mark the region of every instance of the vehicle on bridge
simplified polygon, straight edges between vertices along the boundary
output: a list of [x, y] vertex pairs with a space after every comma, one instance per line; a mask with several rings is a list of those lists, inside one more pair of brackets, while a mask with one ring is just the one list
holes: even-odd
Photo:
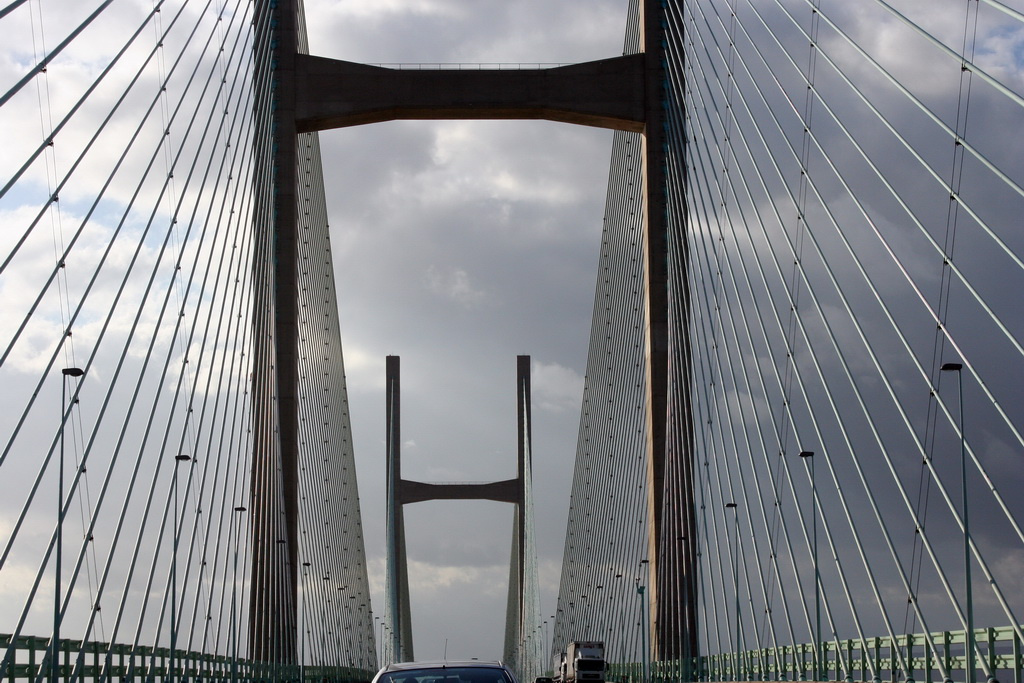
[[562, 683], [565, 679], [565, 651], [557, 652], [553, 655], [553, 679], [554, 683]]
[[499, 662], [471, 660], [466, 661], [412, 662], [393, 663], [381, 669], [375, 676], [372, 683], [519, 683], [511, 670]]
[[554, 683], [563, 683], [565, 679], [565, 651], [557, 652], [553, 655], [553, 679]]
[[603, 683], [605, 678], [606, 665], [604, 657], [604, 641], [570, 641], [567, 645], [565, 652], [555, 656], [555, 679], [561, 683]]

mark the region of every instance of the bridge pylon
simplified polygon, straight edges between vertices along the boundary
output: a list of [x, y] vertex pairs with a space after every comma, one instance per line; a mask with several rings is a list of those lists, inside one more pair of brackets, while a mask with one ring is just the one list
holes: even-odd
[[386, 356], [387, 577], [387, 607], [391, 625], [391, 649], [394, 661], [408, 661], [414, 659], [404, 521], [404, 505], [434, 500], [490, 500], [509, 503], [515, 505], [515, 520], [513, 534], [508, 607], [506, 617], [504, 658], [509, 661], [517, 660], [516, 652], [529, 619], [532, 602], [527, 597], [527, 556], [532, 544], [528, 542], [528, 534], [532, 532], [532, 521], [527, 516], [527, 501], [531, 467], [531, 409], [530, 356], [520, 355], [517, 359], [517, 473], [515, 478], [484, 483], [426, 483], [403, 478], [401, 474], [400, 356]]
[[[679, 657], [696, 651], [696, 556], [691, 540], [684, 546], [668, 538], [694, 538], [694, 499], [689, 461], [693, 451], [690, 399], [683, 391], [670, 401], [669, 386], [670, 369], [677, 386], [689, 387], [688, 338], [682, 334], [670, 368], [669, 312], [677, 296], [680, 311], [688, 306], [686, 295], [670, 291], [668, 264], [669, 220], [667, 204], [666, 157], [664, 4], [655, 0], [639, 1], [640, 40], [631, 54], [552, 68], [504, 70], [399, 70], [310, 55], [295, 35], [295, 17], [301, 6], [297, 0], [259, 0], [260, 7], [271, 7], [283, 19], [274, 25], [272, 86], [265, 89], [273, 99], [274, 163], [273, 287], [274, 333], [274, 369], [280, 425], [280, 454], [289, 568], [296, 565], [296, 474], [298, 443], [296, 436], [298, 336], [294, 322], [299, 288], [296, 252], [296, 136], [305, 133], [393, 120], [541, 119], [642, 134], [644, 199], [643, 218], [643, 287], [647, 455], [647, 572], [651, 651], [655, 659]], [[679, 468], [683, 484], [666, 500], [666, 471], [671, 466]], [[273, 580], [273, 571], [254, 576], [254, 593]], [[680, 416], [682, 428], [669, 431], [669, 413]], [[412, 485], [397, 484], [396, 494], [417, 489]], [[401, 509], [397, 510], [394, 529], [402, 530]], [[292, 571], [290, 596], [295, 600], [295, 577]], [[685, 272], [673, 273], [673, 277], [686, 282]], [[678, 533], [666, 535], [666, 524]]]

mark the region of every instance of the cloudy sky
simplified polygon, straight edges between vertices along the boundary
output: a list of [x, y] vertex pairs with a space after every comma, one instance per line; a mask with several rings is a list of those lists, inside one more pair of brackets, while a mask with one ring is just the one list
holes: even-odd
[[[588, 340], [611, 138], [611, 132], [546, 122], [394, 122], [321, 134], [354, 437], [375, 611], [383, 613], [384, 493], [384, 359], [389, 353], [402, 356], [403, 462], [405, 477], [426, 481], [479, 481], [511, 477], [515, 471], [515, 355], [533, 356], [534, 476], [540, 575], [546, 617], [553, 608], [557, 590]], [[482, 2], [439, 0], [404, 2], [306, 0], [311, 53], [363, 63], [442, 62], [568, 63], [621, 55], [626, 13], [625, 0]], [[485, 502], [420, 503], [406, 511], [415, 648], [417, 658], [441, 657], [447, 638], [449, 656], [501, 657], [512, 513], [510, 506]]]

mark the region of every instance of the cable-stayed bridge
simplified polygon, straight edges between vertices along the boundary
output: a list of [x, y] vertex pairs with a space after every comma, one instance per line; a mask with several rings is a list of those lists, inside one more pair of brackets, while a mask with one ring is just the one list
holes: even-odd
[[[959, 2], [667, 0], [629, 4], [623, 54], [584, 64], [526, 70], [389, 69], [311, 57], [300, 3], [269, 1], [46, 4], [46, 0], [15, 0], [0, 10], [9, 49], [0, 98], [4, 135], [2, 203], [3, 424], [0, 581], [4, 591], [2, 677], [13, 680], [296, 679], [365, 679], [382, 662], [401, 656], [402, 611], [378, 608], [393, 635], [380, 651], [362, 532], [318, 130], [402, 118], [536, 118], [615, 129], [559, 601], [549, 618], [528, 598], [505, 652], [526, 681], [549, 668], [549, 654], [575, 639], [605, 640], [613, 678], [679, 680], [1021, 680], [1022, 510], [1022, 251], [1023, 8], [997, 0]], [[519, 588], [535, 592], [537, 576], [525, 571]]]

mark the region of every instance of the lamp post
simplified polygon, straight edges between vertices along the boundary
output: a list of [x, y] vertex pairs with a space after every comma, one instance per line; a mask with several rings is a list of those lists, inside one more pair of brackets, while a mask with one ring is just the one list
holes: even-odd
[[734, 518], [734, 542], [733, 546], [734, 556], [734, 585], [736, 628], [736, 645], [734, 680], [740, 680], [739, 666], [741, 654], [740, 617], [740, 607], [739, 584], [738, 573], [739, 563], [738, 540], [739, 536], [738, 525], [738, 508], [735, 502], [726, 503], [725, 508], [733, 510]]
[[64, 470], [65, 436], [66, 390], [68, 377], [80, 378], [84, 375], [84, 371], [76, 367], [62, 368], [62, 390], [59, 457], [58, 470], [57, 523], [55, 557], [55, 582], [54, 625], [52, 642], [51, 673], [52, 683], [56, 683], [58, 679], [58, 664], [60, 645], [61, 601], [62, 554], [63, 518], [63, 492]]
[[[232, 521], [235, 530], [234, 534], [233, 553], [232, 595], [231, 610], [231, 636], [232, 660], [231, 679], [232, 683], [237, 683], [237, 628], [236, 605], [237, 582], [238, 566], [238, 557], [237, 549], [239, 537], [240, 522], [236, 522], [237, 516]], [[244, 513], [247, 509], [243, 506], [237, 506], [233, 509], [235, 513]]]
[[300, 679], [302, 683], [305, 683], [305, 652], [307, 631], [306, 620], [306, 614], [307, 606], [305, 592], [305, 586], [308, 568], [312, 565], [307, 561], [302, 563], [302, 584], [301, 588], [302, 592], [302, 626], [301, 643], [300, 666]]
[[555, 648], [554, 641], [556, 637], [557, 620], [557, 614], [553, 614], [548, 617], [550, 625], [548, 644], [548, 657], [547, 662], [551, 664], [552, 668], [552, 675], [553, 677], [557, 674], [554, 669], [554, 658]]
[[964, 426], [964, 414], [962, 372], [963, 363], [946, 363], [941, 366], [941, 371], [957, 372], [959, 413], [961, 481], [962, 487], [962, 510], [964, 530], [964, 553], [966, 616], [967, 626], [965, 679], [967, 683], [974, 683], [975, 661], [975, 641], [973, 611], [973, 595], [971, 575], [970, 547], [966, 455], [966, 446]]
[[815, 630], [814, 637], [814, 647], [813, 676], [815, 681], [820, 681], [822, 667], [820, 657], [821, 637], [820, 586], [820, 574], [818, 557], [817, 534], [818, 499], [816, 494], [814, 456], [814, 451], [803, 451], [798, 455], [810, 462], [811, 495], [812, 499], [812, 548], [814, 575]]
[[178, 474], [178, 464], [187, 461], [191, 461], [191, 456], [184, 454], [177, 454], [175, 458], [174, 478], [172, 484], [173, 506], [174, 513], [173, 518], [173, 533], [171, 573], [171, 622], [170, 645], [170, 680], [173, 681], [176, 673], [176, 648], [177, 636], [176, 597], [176, 569], [179, 537], [178, 530], [178, 502], [177, 498]]
[[647, 634], [648, 626], [645, 607], [645, 586], [639, 583], [637, 578], [636, 589], [640, 597], [641, 638], [642, 654], [642, 680], [645, 682], [649, 680], [649, 662], [647, 642]]
[[550, 641], [548, 635], [548, 621], [544, 620], [542, 623], [543, 635], [542, 664], [542, 670], [546, 672], [547, 665], [551, 658], [550, 653]]

